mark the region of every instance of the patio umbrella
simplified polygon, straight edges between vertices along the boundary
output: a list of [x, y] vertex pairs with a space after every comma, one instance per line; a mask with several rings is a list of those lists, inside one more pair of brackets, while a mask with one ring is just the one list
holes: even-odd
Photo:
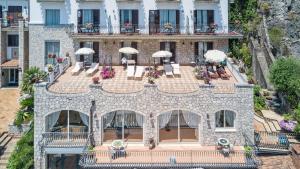
[[89, 48], [82, 48], [78, 49], [75, 53], [75, 55], [90, 55], [95, 53], [95, 51], [93, 49]]
[[205, 57], [207, 62], [217, 63], [222, 62], [227, 58], [227, 56], [224, 52], [217, 50], [209, 50], [209, 52], [208, 50], [204, 56]]
[[159, 52], [156, 52], [151, 56], [155, 58], [168, 57], [172, 57], [172, 53], [168, 51], [157, 51]]
[[140, 52], [134, 48], [130, 47], [122, 47], [124, 48], [120, 48], [119, 51], [121, 53], [130, 55], [133, 54], [137, 54]]

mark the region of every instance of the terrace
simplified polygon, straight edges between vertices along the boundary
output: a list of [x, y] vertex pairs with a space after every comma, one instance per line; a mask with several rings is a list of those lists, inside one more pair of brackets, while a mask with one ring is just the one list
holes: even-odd
[[[128, 79], [126, 71], [122, 66], [112, 66], [115, 71], [115, 77], [108, 79], [102, 79], [100, 75], [100, 71], [96, 72], [93, 76], [87, 76], [84, 70], [77, 75], [72, 75], [71, 71], [73, 67], [68, 68], [65, 73], [60, 76], [55, 82], [48, 87], [48, 91], [55, 93], [65, 93], [69, 94], [74, 93], [85, 93], [89, 91], [89, 87], [92, 83], [92, 77], [100, 77], [100, 84], [103, 90], [110, 93], [133, 93], [138, 92], [143, 90], [145, 85], [148, 83], [147, 71], [144, 75], [141, 80]], [[174, 94], [185, 93], [189, 93], [196, 92], [200, 86], [204, 86], [206, 85], [204, 80], [200, 80], [195, 77], [194, 67], [190, 66], [180, 66], [181, 76], [179, 77], [167, 77], [164, 73], [158, 78], [154, 80], [155, 84], [156, 84], [159, 91]], [[242, 76], [238, 72], [235, 67], [230, 64], [225, 68], [230, 77], [226, 81], [220, 78], [212, 79], [209, 86], [213, 86], [213, 91], [216, 93], [235, 93], [235, 84], [245, 84]], [[163, 70], [163, 67], [158, 67], [158, 70]], [[102, 67], [99, 68], [101, 71]]]
[[81, 159], [80, 164], [85, 167], [99, 167], [128, 168], [132, 167], [147, 168], [152, 167], [156, 168], [163, 167], [181, 168], [202, 167], [208, 167], [212, 168], [216, 167], [225, 168], [237, 168], [241, 167], [246, 168], [256, 168], [258, 163], [255, 157], [252, 153], [246, 155], [246, 154], [242, 147], [238, 146], [234, 147], [234, 152], [228, 155], [224, 155], [221, 151], [215, 149], [215, 146], [207, 146], [203, 147], [194, 145], [176, 145], [169, 144], [167, 145], [160, 145], [150, 151], [147, 147], [136, 145], [128, 145], [125, 156], [121, 155], [114, 156], [113, 158], [108, 150], [108, 146], [95, 147], [94, 151], [85, 153]]

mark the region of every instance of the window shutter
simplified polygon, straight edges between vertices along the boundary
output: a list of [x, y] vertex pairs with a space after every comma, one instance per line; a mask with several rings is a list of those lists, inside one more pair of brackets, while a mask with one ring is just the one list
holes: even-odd
[[138, 10], [132, 10], [132, 22], [133, 26], [138, 26], [139, 23]]
[[194, 45], [194, 52], [195, 56], [198, 56], [199, 54], [199, 42], [195, 42]]
[[179, 28], [180, 22], [180, 11], [178, 10], [176, 10], [176, 27]]
[[83, 11], [82, 10], [78, 10], [77, 15], [77, 21], [78, 25], [82, 25], [82, 19]]
[[160, 50], [165, 50], [166, 45], [165, 42], [160, 42]]
[[2, 6], [0, 4], [0, 18], [2, 18]]
[[100, 10], [96, 9], [97, 10], [93, 10], [93, 24], [95, 25], [99, 25], [100, 23]]
[[197, 24], [197, 16], [198, 18], [197, 14], [197, 10], [194, 10], [194, 25], [196, 28]]
[[93, 42], [93, 49], [95, 52], [93, 56], [93, 61], [94, 63], [98, 63], [99, 61], [99, 42]]
[[207, 13], [207, 20], [209, 25], [214, 23], [214, 10], [208, 10]]

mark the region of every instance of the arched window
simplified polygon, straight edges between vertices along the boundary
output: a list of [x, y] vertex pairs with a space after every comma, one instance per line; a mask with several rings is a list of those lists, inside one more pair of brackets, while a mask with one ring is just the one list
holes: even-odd
[[227, 110], [223, 110], [216, 112], [215, 116], [216, 126], [218, 128], [230, 128], [234, 127], [235, 113], [233, 111]]

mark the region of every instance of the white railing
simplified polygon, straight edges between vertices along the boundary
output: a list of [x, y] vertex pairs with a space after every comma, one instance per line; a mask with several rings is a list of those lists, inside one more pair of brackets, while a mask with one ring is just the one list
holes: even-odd
[[88, 137], [88, 133], [86, 132], [46, 132], [42, 134], [43, 138], [43, 146], [48, 147], [69, 147], [80, 146], [84, 146], [86, 143]]
[[48, 72], [48, 82], [51, 84], [63, 74], [70, 65], [70, 59], [68, 58], [64, 58], [62, 62], [63, 63], [59, 63], [55, 65], [52, 72]]

